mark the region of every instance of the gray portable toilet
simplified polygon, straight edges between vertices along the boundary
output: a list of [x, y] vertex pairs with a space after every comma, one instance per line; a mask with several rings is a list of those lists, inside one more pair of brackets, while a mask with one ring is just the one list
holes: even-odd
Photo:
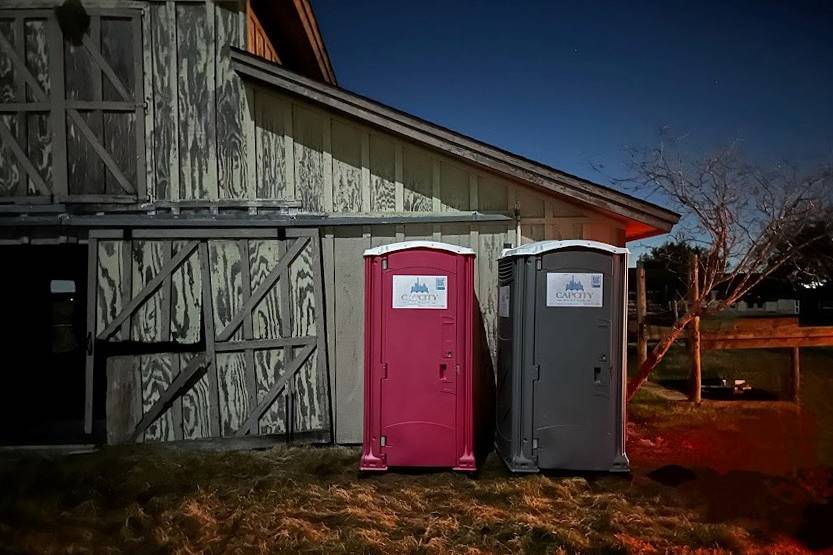
[[627, 249], [587, 240], [535, 242], [504, 251], [499, 261], [498, 328], [498, 366], [496, 412], [496, 449], [511, 471], [535, 472], [541, 469], [628, 471], [629, 463], [625, 451], [625, 407], [627, 292]]

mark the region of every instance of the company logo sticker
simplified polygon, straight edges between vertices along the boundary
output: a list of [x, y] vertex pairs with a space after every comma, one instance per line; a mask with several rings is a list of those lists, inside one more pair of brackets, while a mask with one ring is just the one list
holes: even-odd
[[599, 273], [547, 273], [546, 307], [603, 307], [603, 274]]
[[393, 275], [392, 309], [447, 309], [447, 276]]

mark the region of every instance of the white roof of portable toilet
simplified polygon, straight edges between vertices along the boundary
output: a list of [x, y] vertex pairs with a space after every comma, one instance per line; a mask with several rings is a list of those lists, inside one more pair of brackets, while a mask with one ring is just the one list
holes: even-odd
[[437, 250], [442, 250], [453, 253], [464, 255], [475, 255], [475, 251], [469, 248], [439, 242], [418, 240], [394, 243], [368, 249], [364, 252], [364, 256], [378, 256], [397, 251], [418, 248], [427, 248]]
[[588, 240], [551, 240], [530, 243], [517, 247], [503, 250], [500, 258], [519, 256], [538, 255], [547, 252], [577, 247], [608, 252], [615, 254], [629, 254], [629, 249], [622, 247], [618, 247], [604, 243]]

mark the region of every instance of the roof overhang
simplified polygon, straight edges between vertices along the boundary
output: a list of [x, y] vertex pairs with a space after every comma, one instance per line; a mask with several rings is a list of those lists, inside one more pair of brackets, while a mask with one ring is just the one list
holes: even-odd
[[627, 241], [668, 233], [679, 220], [679, 214], [654, 204], [561, 171], [487, 144], [337, 87], [315, 81], [238, 49], [231, 49], [232, 67], [244, 78], [275, 88], [349, 117], [496, 173], [588, 207], [605, 215], [623, 222]]

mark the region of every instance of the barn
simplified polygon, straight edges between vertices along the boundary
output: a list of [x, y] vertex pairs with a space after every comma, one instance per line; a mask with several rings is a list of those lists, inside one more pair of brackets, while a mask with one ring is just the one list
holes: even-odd
[[201, 440], [361, 442], [363, 390], [363, 250], [409, 238], [437, 240], [473, 248], [477, 253], [475, 282], [484, 365], [494, 365], [498, 257], [503, 248], [543, 239], [592, 239], [617, 245], [668, 232], [679, 217], [668, 210], [489, 145], [340, 88], [308, 0], [265, 1], [145, 0], [6, 0], [0, 10], [0, 243], [4, 358], [0, 399], [0, 443], [197, 441]]

